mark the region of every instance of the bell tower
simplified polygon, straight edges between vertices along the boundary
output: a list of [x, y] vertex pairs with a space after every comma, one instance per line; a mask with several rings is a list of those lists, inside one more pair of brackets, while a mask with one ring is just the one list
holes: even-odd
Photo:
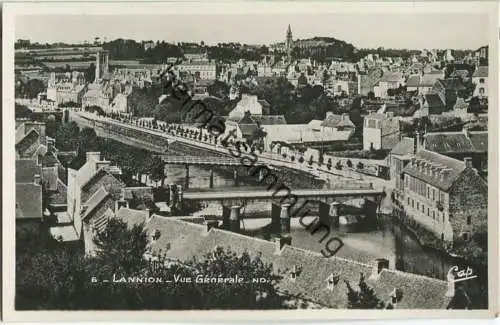
[[291, 57], [291, 52], [293, 44], [293, 41], [291, 27], [289, 24], [288, 27], [286, 34], [285, 47], [289, 60]]

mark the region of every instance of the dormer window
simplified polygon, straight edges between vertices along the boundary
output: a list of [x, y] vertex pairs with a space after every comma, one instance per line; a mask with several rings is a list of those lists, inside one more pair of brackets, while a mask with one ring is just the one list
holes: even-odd
[[292, 281], [295, 281], [298, 276], [300, 275], [302, 268], [302, 267], [294, 265], [290, 273], [290, 277]]
[[152, 238], [154, 241], [158, 240], [161, 234], [160, 230], [156, 229], [152, 237]]

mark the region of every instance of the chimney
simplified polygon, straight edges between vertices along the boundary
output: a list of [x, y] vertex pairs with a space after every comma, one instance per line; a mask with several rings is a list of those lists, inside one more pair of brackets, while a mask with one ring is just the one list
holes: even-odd
[[468, 140], [469, 138], [469, 133], [468, 129], [464, 126], [462, 130], [463, 133]]
[[103, 161], [98, 161], [94, 162], [96, 163], [96, 170], [100, 170], [98, 169], [105, 167], [109, 167], [110, 165], [110, 161], [109, 161], [101, 160]]
[[100, 152], [86, 152], [86, 161], [88, 162], [92, 161], [96, 162], [100, 161]]
[[378, 279], [378, 276], [379, 278], [381, 272], [384, 268], [388, 269], [389, 267], [389, 261], [388, 259], [380, 258], [378, 259], [376, 259], [372, 269], [372, 274], [370, 278], [373, 279]]
[[447, 288], [446, 297], [454, 297], [455, 293], [455, 277], [452, 271], [455, 268], [453, 268], [448, 272], [447, 279]]
[[441, 176], [440, 179], [441, 181], [445, 181], [444, 180], [448, 173], [449, 172], [448, 169], [445, 168], [441, 170], [440, 175]]
[[465, 167], [468, 168], [473, 168], [472, 162], [472, 158], [471, 157], [468, 157], [464, 158]]
[[280, 236], [274, 239], [276, 246], [276, 253], [280, 253], [286, 244], [287, 245], [291, 246], [292, 239], [291, 236], [287, 235], [283, 235], [285, 236]]
[[33, 177], [33, 183], [36, 185], [41, 185], [41, 176], [39, 174], [35, 174]]
[[208, 233], [212, 228], [217, 228], [219, 224], [220, 223], [216, 220], [209, 220], [211, 221], [207, 221], [206, 224], [207, 227], [206, 228]]
[[413, 147], [413, 154], [417, 154], [419, 150], [419, 136], [417, 132], [415, 136], [413, 139], [414, 140]]
[[422, 161], [420, 167], [421, 165], [421, 171], [423, 174], [427, 174], [428, 165], [426, 161]]
[[51, 138], [47, 138], [47, 151], [49, 152], [53, 152], [54, 150], [54, 148], [55, 140]]

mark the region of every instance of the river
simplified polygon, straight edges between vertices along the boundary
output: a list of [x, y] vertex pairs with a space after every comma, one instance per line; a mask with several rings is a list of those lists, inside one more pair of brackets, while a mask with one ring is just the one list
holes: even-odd
[[[382, 216], [377, 229], [361, 231], [333, 230], [329, 237], [339, 237], [345, 245], [337, 252], [336, 256], [355, 260], [366, 263], [373, 263], [378, 258], [384, 258], [389, 260], [390, 268], [395, 268], [404, 271], [444, 279], [452, 263], [438, 253], [425, 251], [413, 237], [398, 225], [388, 216]], [[252, 204], [246, 208], [243, 214], [247, 216], [253, 215], [252, 218], [243, 219], [241, 225], [242, 231], [250, 235], [261, 237], [270, 237], [266, 226], [270, 223], [270, 218], [259, 218], [254, 215], [270, 215], [270, 205]], [[291, 229], [292, 245], [321, 253], [325, 248], [326, 239], [320, 242], [326, 232], [319, 232], [312, 234], [301, 225], [298, 218], [291, 218]], [[219, 191], [225, 187], [228, 191], [240, 190], [258, 187], [258, 183], [250, 180], [241, 181], [236, 185], [229, 172], [224, 173], [216, 169], [214, 173], [214, 188]], [[208, 168], [202, 168], [195, 166], [190, 166], [189, 179], [189, 189], [196, 189], [209, 190], [209, 182], [210, 172]], [[166, 183], [185, 184], [185, 170], [184, 166], [168, 165], [166, 169], [168, 177]], [[303, 218], [303, 224], [309, 224], [315, 216]], [[215, 213], [220, 213], [220, 207], [213, 207]]]

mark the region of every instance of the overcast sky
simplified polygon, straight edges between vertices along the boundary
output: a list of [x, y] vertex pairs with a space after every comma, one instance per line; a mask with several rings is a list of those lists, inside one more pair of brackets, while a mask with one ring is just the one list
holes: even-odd
[[138, 15], [134, 16], [116, 15], [59, 15], [17, 16], [15, 30], [16, 39], [28, 39], [39, 42], [68, 42], [75, 43], [92, 40], [97, 36], [111, 40], [118, 38], [126, 38], [138, 40], [157, 40], [171, 42], [197, 42], [204, 41], [208, 44], [215, 44], [219, 42], [237, 42], [251, 44], [267, 44], [283, 41], [288, 23], [292, 27], [293, 39], [317, 36], [334, 37], [348, 42], [359, 48], [373, 47], [422, 49], [429, 48], [476, 49], [488, 43], [488, 16], [484, 14], [443, 13], [435, 14], [352, 14], [332, 14], [242, 15], [160, 15]]

